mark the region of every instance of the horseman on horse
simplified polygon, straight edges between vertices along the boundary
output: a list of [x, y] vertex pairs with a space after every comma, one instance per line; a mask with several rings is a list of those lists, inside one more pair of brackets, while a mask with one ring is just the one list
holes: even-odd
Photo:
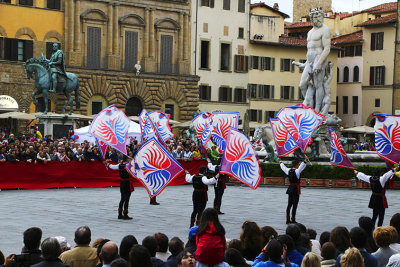
[[[65, 57], [63, 52], [60, 48], [59, 50], [59, 44], [54, 42], [53, 47], [53, 51], [54, 51], [49, 60], [46, 59], [48, 62], [50, 67], [51, 81], [49, 92], [56, 92], [58, 81], [59, 81], [61, 77], [65, 79], [67, 79], [68, 78], [65, 70]], [[43, 56], [44, 55], [41, 56], [45, 59]]]

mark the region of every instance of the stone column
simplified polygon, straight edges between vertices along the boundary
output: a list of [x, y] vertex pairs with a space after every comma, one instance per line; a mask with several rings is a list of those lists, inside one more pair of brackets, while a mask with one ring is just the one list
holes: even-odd
[[184, 60], [188, 60], [189, 46], [188, 44], [190, 44], [190, 40], [188, 40], [189, 35], [188, 32], [189, 17], [187, 13], [185, 13], [184, 16], [184, 28], [183, 32], [184, 48], [183, 46], [184, 53], [183, 58]]
[[155, 49], [154, 51], [155, 46], [154, 41], [155, 43], [154, 23], [154, 11], [152, 8], [150, 11], [149, 32], [149, 55], [150, 57], [154, 57], [155, 53]]
[[107, 55], [108, 55], [112, 54], [113, 50], [112, 44], [113, 34], [113, 7], [111, 3], [109, 3], [108, 8], [108, 14], [109, 18], [107, 26], [107, 43], [106, 47]]
[[71, 52], [73, 52], [74, 46], [74, 0], [68, 0], [69, 2], [68, 27], [68, 50]]
[[75, 15], [74, 40], [74, 50], [77, 51], [81, 51], [81, 43], [80, 24], [80, 0], [75, 0]]
[[145, 23], [146, 23], [144, 31], [143, 46], [143, 57], [146, 58], [148, 57], [149, 41], [149, 28], [150, 24], [149, 17], [149, 8], [146, 8], [145, 11]]
[[119, 48], [118, 46], [119, 42], [118, 19], [118, 5], [114, 4], [113, 7], [113, 54], [116, 55], [119, 53]]
[[180, 25], [179, 36], [178, 55], [178, 57], [179, 61], [183, 60], [184, 40], [183, 40], [184, 20], [184, 14], [182, 11], [179, 15], [179, 21]]

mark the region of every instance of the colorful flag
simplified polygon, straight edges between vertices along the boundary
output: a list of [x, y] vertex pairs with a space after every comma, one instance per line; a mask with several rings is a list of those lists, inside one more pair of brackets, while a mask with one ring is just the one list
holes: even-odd
[[146, 110], [144, 108], [139, 116], [139, 122], [141, 130], [141, 142], [143, 143], [150, 138], [155, 136], [155, 128], [150, 119]]
[[167, 141], [174, 136], [174, 133], [172, 133], [169, 123], [170, 118], [170, 114], [167, 114], [163, 112], [157, 111], [150, 111], [152, 112], [148, 112], [148, 115], [152, 121], [154, 125], [157, 130], [160, 137], [165, 142]]
[[286, 129], [296, 142], [304, 154], [306, 150], [312, 137], [312, 133], [316, 130], [315, 129], [321, 125], [325, 116], [316, 112], [312, 107], [305, 106], [302, 104], [297, 104], [297, 105], [286, 107], [279, 110], [277, 114], [277, 118], [279, 119]]
[[140, 147], [132, 161], [126, 167], [129, 172], [141, 182], [148, 192], [149, 196], [152, 198], [160, 194], [171, 181], [184, 170], [182, 167], [155, 138], [151, 138]]
[[219, 149], [223, 151], [225, 150], [226, 142], [227, 137], [229, 132], [229, 128], [231, 127], [235, 129], [238, 129], [239, 116], [239, 112], [213, 112], [212, 115], [212, 135], [213, 139], [219, 148]]
[[92, 123], [88, 131], [95, 137], [126, 155], [126, 144], [128, 131], [130, 123], [130, 119], [126, 116], [124, 112], [113, 105], [110, 105], [104, 109], [94, 118]]
[[220, 169], [220, 173], [226, 174], [231, 176], [243, 183], [247, 185], [253, 189], [257, 188], [260, 182], [261, 178], [261, 169], [258, 162], [255, 151], [250, 141], [243, 133], [236, 129], [230, 126], [230, 128], [226, 142], [226, 148], [223, 155], [221, 164]]
[[354, 169], [354, 168], [345, 151], [343, 148], [338, 136], [335, 132], [333, 128], [328, 128], [331, 137], [330, 139], [331, 147], [331, 151], [330, 164], [334, 166], [352, 169]]
[[398, 164], [400, 161], [400, 116], [381, 114], [374, 114], [375, 119], [376, 119], [374, 128], [375, 130], [375, 147], [377, 152], [379, 156], [393, 163]]
[[288, 132], [279, 119], [275, 118], [270, 118], [271, 127], [273, 134], [277, 152], [279, 157], [282, 157], [288, 155], [293, 152], [298, 148], [299, 148], [296, 142], [293, 138]]
[[196, 131], [198, 139], [201, 143], [204, 147], [211, 138], [212, 128], [212, 123], [211, 114], [207, 112], [203, 112], [193, 118], [192, 122]]
[[95, 138], [101, 154], [104, 160], [107, 158], [105, 157], [108, 146], [108, 145], [103, 142], [104, 141], [97, 139], [99, 138]]

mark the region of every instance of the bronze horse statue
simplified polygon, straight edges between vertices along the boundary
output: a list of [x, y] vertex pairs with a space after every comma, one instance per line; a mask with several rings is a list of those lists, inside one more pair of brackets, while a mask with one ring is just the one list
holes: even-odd
[[[43, 58], [29, 58], [24, 64], [28, 79], [32, 78], [34, 73], [35, 85], [35, 90], [32, 94], [33, 103], [37, 105], [38, 103], [35, 97], [38, 94], [42, 93], [43, 95], [45, 107], [43, 114], [47, 114], [48, 110], [48, 93], [51, 83], [50, 66], [47, 60]], [[66, 108], [69, 104], [70, 108], [68, 114], [71, 115], [73, 111], [73, 103], [72, 92], [75, 92], [75, 100], [76, 108], [79, 109], [80, 107], [80, 96], [79, 83], [78, 76], [73, 73], [67, 72], [67, 77], [61, 77], [58, 83], [56, 90], [57, 93], [63, 93], [67, 98], [67, 103], [63, 106], [62, 113], [65, 113]]]

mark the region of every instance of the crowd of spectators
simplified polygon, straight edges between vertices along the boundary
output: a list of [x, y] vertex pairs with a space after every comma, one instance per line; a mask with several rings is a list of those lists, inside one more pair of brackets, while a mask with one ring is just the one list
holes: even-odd
[[376, 150], [373, 143], [371, 142], [358, 142], [353, 145], [354, 152], [355, 151], [376, 151]]
[[[3, 132], [0, 136], [0, 162], [21, 162], [33, 163], [53, 161], [67, 162], [72, 161], [102, 161], [104, 160], [97, 144], [92, 143], [85, 141], [81, 143], [76, 141], [71, 138], [62, 138], [54, 140], [49, 136], [44, 137], [43, 140], [35, 136], [29, 138], [25, 135], [16, 136], [12, 133], [6, 134]], [[209, 158], [215, 159], [219, 159], [221, 155], [215, 145], [203, 150], [190, 139], [182, 137], [180, 138], [176, 137], [166, 141], [167, 149], [174, 158], [187, 161], [205, 159], [206, 152]], [[139, 140], [130, 139], [127, 148], [127, 155], [133, 158], [140, 146]], [[106, 153], [105, 159], [117, 162], [121, 161], [122, 157], [121, 153], [111, 147]]]
[[122, 266], [137, 267], [159, 266], [166, 267], [212, 266], [219, 267], [229, 266], [238, 267], [252, 266], [257, 267], [300, 267], [329, 267], [400, 267], [400, 239], [398, 234], [400, 230], [400, 213], [393, 214], [389, 225], [374, 229], [372, 219], [368, 217], [360, 217], [357, 225], [349, 230], [345, 227], [338, 226], [328, 232], [321, 232], [318, 239], [315, 230], [307, 228], [301, 223], [288, 224], [284, 233], [279, 233], [271, 226], [259, 227], [254, 221], [246, 220], [241, 227], [241, 234], [235, 239], [229, 240], [225, 238], [225, 229], [219, 220], [217, 210], [208, 207], [203, 213], [199, 225], [192, 227], [185, 238], [175, 237], [169, 238], [165, 233], [155, 233], [144, 238], [140, 244], [133, 234], [127, 234], [121, 241], [115, 240], [110, 240], [105, 236], [92, 240], [91, 231], [88, 226], [80, 226], [75, 232], [75, 247], [71, 246], [63, 236], [46, 237], [42, 242], [42, 230], [37, 227], [28, 228], [23, 234], [23, 247], [20, 254], [11, 254], [6, 257], [0, 252], [0, 266], [29, 266], [84, 267], [105, 266], [118, 267]]

